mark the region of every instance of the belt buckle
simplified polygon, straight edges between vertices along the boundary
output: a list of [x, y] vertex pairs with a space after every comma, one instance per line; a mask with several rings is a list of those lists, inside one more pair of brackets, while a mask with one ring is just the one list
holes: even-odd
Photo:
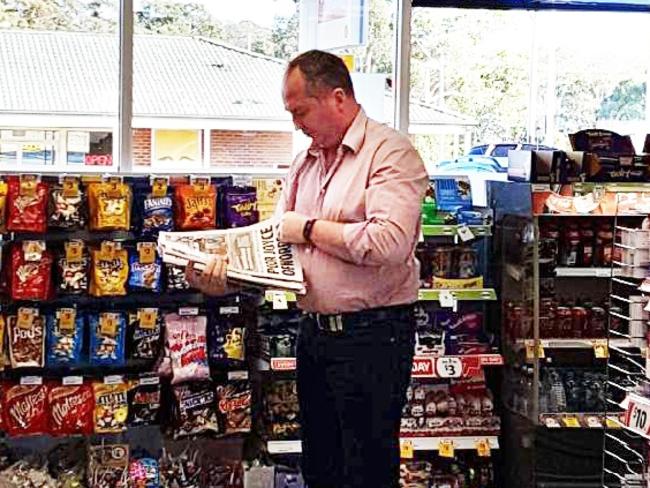
[[334, 315], [326, 315], [316, 314], [316, 320], [320, 329], [327, 332], [334, 333], [339, 333], [343, 332], [343, 319], [342, 315], [338, 314]]

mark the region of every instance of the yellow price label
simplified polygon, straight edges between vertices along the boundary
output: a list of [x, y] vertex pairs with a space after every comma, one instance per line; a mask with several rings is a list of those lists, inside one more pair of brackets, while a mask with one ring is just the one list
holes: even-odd
[[611, 418], [606, 418], [605, 422], [607, 427], [608, 428], [613, 429], [617, 429], [621, 428], [621, 425]]
[[606, 359], [609, 357], [609, 353], [607, 341], [595, 341], [593, 345], [595, 358], [600, 359]]
[[488, 439], [481, 439], [477, 440], [475, 445], [479, 457], [490, 457], [491, 453], [491, 447]]
[[62, 308], [57, 312], [59, 331], [71, 331], [75, 329], [76, 310], [73, 308]]
[[139, 256], [139, 260], [141, 264], [150, 264], [154, 263], [156, 256], [156, 251], [154, 243], [150, 242], [142, 242], [137, 245]]
[[167, 178], [154, 178], [152, 182], [152, 197], [159, 198], [167, 196], [168, 186], [169, 183]]
[[114, 259], [116, 251], [119, 245], [115, 242], [109, 241], [102, 241], [100, 248], [100, 260], [106, 261], [110, 261]]
[[192, 185], [196, 193], [201, 194], [205, 193], [208, 191], [210, 183], [210, 179], [208, 178], [194, 178], [192, 181]]
[[38, 181], [38, 177], [35, 175], [29, 175], [21, 175], [20, 179], [20, 183], [19, 194], [22, 196], [33, 196], [36, 194], [36, 190]]
[[78, 240], [73, 240], [75, 241], [70, 241], [65, 244], [65, 251], [66, 259], [69, 263], [73, 263], [82, 261], [83, 257], [83, 252], [84, 246], [83, 242]]
[[[535, 340], [530, 340], [526, 342], [526, 359], [530, 361], [535, 359]], [[545, 358], [545, 351], [542, 343], [541, 342], [537, 344], [537, 357], [540, 359]]]
[[401, 459], [413, 459], [414, 453], [413, 442], [410, 440], [400, 440], [400, 455]]
[[579, 421], [578, 418], [574, 417], [566, 417], [562, 419], [562, 421], [566, 427], [573, 428], [580, 428], [581, 426]]
[[439, 443], [439, 454], [441, 457], [452, 458], [454, 457], [454, 445], [452, 440], [441, 440]]
[[118, 314], [114, 313], [103, 313], [100, 317], [100, 334], [103, 335], [114, 337], [117, 335], [117, 327], [119, 318]]
[[75, 177], [64, 177], [62, 184], [62, 193], [64, 197], [74, 198], [79, 196], [80, 192], [79, 187], [79, 180]]
[[138, 313], [139, 327], [142, 329], [154, 329], [156, 324], [158, 314], [158, 310], [155, 308], [145, 308], [139, 310]]
[[17, 315], [17, 324], [18, 328], [27, 330], [31, 329], [34, 322], [35, 317], [37, 314], [36, 310], [31, 308], [19, 308]]

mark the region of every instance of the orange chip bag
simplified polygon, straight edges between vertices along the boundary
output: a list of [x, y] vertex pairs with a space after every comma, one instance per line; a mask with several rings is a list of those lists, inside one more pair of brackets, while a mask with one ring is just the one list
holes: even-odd
[[110, 182], [92, 183], [88, 184], [88, 202], [90, 213], [90, 230], [123, 230], [128, 231], [130, 227], [130, 218], [132, 198], [131, 188], [126, 184], [121, 182], [109, 181]]
[[106, 256], [102, 250], [94, 250], [91, 252], [92, 258], [92, 268], [90, 288], [89, 291], [92, 296], [100, 297], [107, 296], [121, 296], [126, 295], [126, 286], [128, 279], [129, 266], [128, 259], [128, 251], [121, 249], [114, 249], [112, 256]]
[[184, 230], [195, 230], [212, 229], [216, 227], [217, 205], [216, 200], [217, 194], [215, 186], [210, 184], [203, 186], [183, 184], [175, 187], [175, 218], [177, 229]]

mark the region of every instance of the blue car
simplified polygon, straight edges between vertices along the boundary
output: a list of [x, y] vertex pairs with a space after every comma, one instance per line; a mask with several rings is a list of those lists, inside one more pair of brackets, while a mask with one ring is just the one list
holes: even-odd
[[471, 156], [462, 156], [454, 160], [440, 161], [436, 167], [436, 171], [442, 173], [452, 173], [456, 174], [467, 173], [503, 173], [507, 172], [507, 166], [502, 167], [495, 158], [488, 156]]

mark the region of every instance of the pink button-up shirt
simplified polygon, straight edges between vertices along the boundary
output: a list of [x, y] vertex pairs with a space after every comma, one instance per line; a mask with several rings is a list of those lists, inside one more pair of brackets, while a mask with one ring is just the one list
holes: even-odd
[[428, 178], [423, 162], [407, 137], [392, 129], [368, 118], [361, 108], [344, 137], [333, 164], [327, 169], [323, 151], [312, 148], [299, 154], [293, 162], [279, 206], [279, 212], [292, 209], [308, 217], [344, 223], [344, 246], [296, 245], [298, 258], [303, 268], [307, 284], [307, 294], [298, 300], [302, 310], [330, 314], [416, 302], [419, 285], [419, 265], [414, 254], [419, 234], [421, 203], [425, 193]]

